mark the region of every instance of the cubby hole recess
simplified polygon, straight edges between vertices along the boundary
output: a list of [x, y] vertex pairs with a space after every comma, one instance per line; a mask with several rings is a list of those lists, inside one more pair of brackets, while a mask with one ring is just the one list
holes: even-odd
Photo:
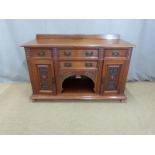
[[64, 80], [62, 84], [62, 89], [63, 87], [62, 93], [65, 94], [77, 94], [75, 93], [82, 94], [92, 94], [96, 93], [94, 91], [94, 83], [89, 77], [81, 75], [80, 77], [72, 76], [69, 77]]

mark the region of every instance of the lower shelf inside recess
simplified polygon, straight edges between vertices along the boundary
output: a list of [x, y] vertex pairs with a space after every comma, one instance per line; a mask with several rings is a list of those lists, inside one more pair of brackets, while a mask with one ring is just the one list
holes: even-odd
[[92, 80], [88, 78], [83, 76], [80, 78], [76, 78], [73, 76], [74, 77], [70, 77], [65, 80], [64, 81], [62, 87], [63, 88], [62, 95], [73, 94], [73, 95], [75, 94], [84, 95], [89, 94], [87, 95], [92, 95], [94, 94], [95, 96], [94, 88], [94, 84]]

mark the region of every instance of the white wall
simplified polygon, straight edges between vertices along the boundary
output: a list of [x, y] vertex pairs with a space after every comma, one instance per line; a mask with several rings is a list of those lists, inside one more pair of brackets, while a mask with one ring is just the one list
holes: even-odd
[[130, 69], [129, 71], [128, 80], [155, 80], [155, 50], [154, 46], [155, 42], [155, 20], [94, 20], [66, 20], [61, 20], [0, 20], [0, 82], [11, 81], [22, 81], [29, 80], [25, 57], [23, 48], [19, 47], [22, 43], [30, 40], [34, 39], [36, 34], [38, 33], [71, 34], [97, 34], [116, 33], [121, 35], [121, 38], [126, 40], [132, 43], [137, 45], [133, 52]]

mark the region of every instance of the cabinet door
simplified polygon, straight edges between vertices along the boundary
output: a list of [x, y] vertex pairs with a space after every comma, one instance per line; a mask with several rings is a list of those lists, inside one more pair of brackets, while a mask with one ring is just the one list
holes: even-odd
[[33, 87], [35, 87], [35, 93], [38, 94], [38, 93], [41, 94], [56, 94], [55, 85], [55, 81], [54, 70], [53, 63], [52, 61], [47, 59], [45, 60], [41, 59], [43, 60], [36, 59], [38, 60], [33, 59], [35, 60], [32, 60], [32, 69], [34, 81]]
[[101, 83], [102, 83], [101, 86], [101, 94], [104, 95], [114, 95], [118, 94], [123, 93], [124, 89], [123, 91], [124, 87], [126, 78], [124, 72], [125, 74], [125, 70], [126, 62], [125, 60], [105, 60], [103, 64], [102, 78]]

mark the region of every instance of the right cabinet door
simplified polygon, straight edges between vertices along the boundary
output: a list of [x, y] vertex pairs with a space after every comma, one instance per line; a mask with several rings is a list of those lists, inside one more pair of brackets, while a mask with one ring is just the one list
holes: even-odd
[[125, 85], [126, 79], [126, 60], [104, 60], [102, 73], [101, 86], [101, 94], [104, 95], [112, 95], [123, 94], [124, 92]]

